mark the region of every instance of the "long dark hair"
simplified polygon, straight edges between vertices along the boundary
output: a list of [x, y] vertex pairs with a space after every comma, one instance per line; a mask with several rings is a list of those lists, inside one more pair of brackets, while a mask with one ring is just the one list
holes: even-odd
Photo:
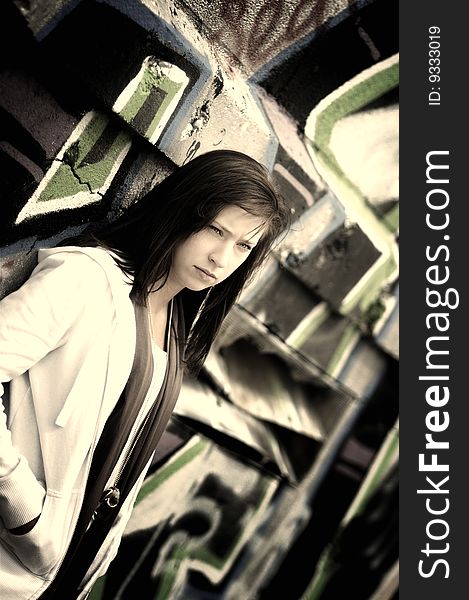
[[169, 274], [175, 250], [187, 238], [211, 224], [221, 210], [230, 205], [237, 205], [265, 222], [264, 233], [243, 264], [224, 281], [202, 292], [193, 292], [187, 289], [181, 291], [186, 321], [191, 324], [195, 320], [190, 332], [185, 354], [186, 367], [195, 374], [202, 365], [224, 318], [243, 288], [264, 260], [276, 239], [290, 225], [290, 212], [271, 180], [268, 170], [252, 158], [240, 152], [228, 150], [217, 150], [200, 155], [176, 170], [123, 213], [120, 217], [97, 232], [81, 235], [74, 243], [81, 245], [102, 246], [115, 252], [120, 267], [133, 280], [132, 299], [146, 306], [149, 292], [157, 282], [165, 282]]

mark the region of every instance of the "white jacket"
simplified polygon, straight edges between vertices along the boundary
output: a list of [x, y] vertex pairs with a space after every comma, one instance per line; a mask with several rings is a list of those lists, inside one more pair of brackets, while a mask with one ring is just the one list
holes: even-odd
[[[11, 381], [8, 423], [0, 403], [0, 598], [4, 600], [37, 599], [45, 589], [59, 566], [71, 537], [81, 505], [93, 450], [106, 420], [123, 390], [131, 370], [135, 348], [135, 317], [129, 295], [132, 285], [108, 252], [100, 248], [65, 247], [38, 251], [38, 267], [23, 286], [0, 302], [0, 382]], [[13, 535], [8, 530], [24, 524], [41, 514], [33, 530], [24, 535]]]

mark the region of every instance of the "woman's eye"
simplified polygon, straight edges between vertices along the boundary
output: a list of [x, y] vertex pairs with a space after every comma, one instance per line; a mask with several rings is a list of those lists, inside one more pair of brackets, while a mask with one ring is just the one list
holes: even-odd
[[217, 227], [213, 225], [209, 225], [210, 229], [212, 230], [218, 235], [222, 236], [222, 231]]
[[239, 243], [240, 247], [242, 247], [242, 249], [246, 251], [250, 251], [252, 248], [253, 247], [245, 243]]

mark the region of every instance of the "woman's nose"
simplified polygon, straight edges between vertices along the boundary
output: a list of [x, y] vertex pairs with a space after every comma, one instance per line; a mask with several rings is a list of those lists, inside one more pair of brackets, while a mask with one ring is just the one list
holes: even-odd
[[213, 253], [209, 254], [209, 261], [213, 264], [218, 268], [220, 268], [223, 266], [221, 261], [219, 257], [219, 253], [211, 252]]
[[229, 255], [230, 249], [228, 244], [222, 245], [217, 248], [212, 250], [212, 251], [209, 255], [209, 261], [213, 264], [218, 268], [222, 268], [226, 267], [229, 261]]

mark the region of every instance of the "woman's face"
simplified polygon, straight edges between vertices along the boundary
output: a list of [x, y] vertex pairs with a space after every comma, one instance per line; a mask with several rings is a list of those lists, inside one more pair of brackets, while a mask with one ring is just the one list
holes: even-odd
[[176, 289], [188, 288], [195, 291], [199, 291], [217, 284], [225, 280], [248, 258], [249, 254], [262, 236], [264, 220], [255, 216], [235, 205], [226, 207], [220, 211], [211, 224], [201, 231], [194, 234], [180, 245], [176, 250], [168, 281], [168, 283]]

